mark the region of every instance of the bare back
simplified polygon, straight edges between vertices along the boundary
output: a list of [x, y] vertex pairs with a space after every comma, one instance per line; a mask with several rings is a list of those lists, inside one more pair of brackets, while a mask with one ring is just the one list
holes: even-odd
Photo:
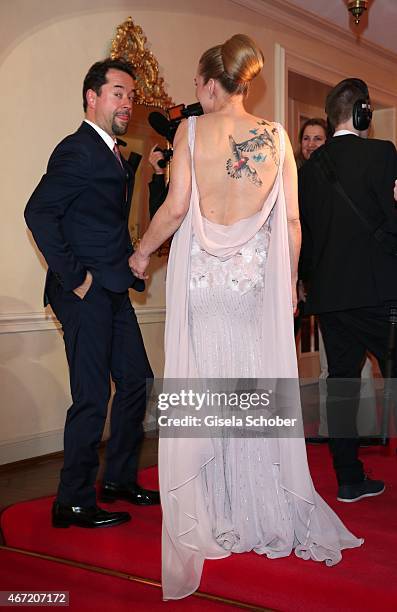
[[280, 157], [278, 132], [275, 124], [246, 113], [236, 116], [220, 112], [207, 114], [197, 119], [194, 158], [194, 164], [199, 195], [201, 212], [204, 217], [215, 223], [229, 225], [259, 212], [276, 179]]

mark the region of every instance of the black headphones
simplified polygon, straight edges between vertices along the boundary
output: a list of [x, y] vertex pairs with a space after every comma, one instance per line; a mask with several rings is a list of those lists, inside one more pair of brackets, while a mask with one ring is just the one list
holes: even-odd
[[356, 78], [348, 78], [337, 84], [327, 97], [326, 106], [326, 112], [328, 116], [328, 105], [334, 102], [343, 92], [352, 88], [358, 89], [363, 95], [354, 104], [352, 110], [352, 119], [354, 128], [359, 131], [367, 130], [372, 120], [372, 110], [369, 97], [369, 93], [367, 85], [362, 79]]
[[359, 131], [363, 131], [369, 128], [372, 118], [372, 109], [370, 103], [369, 98], [356, 100], [353, 107], [352, 114], [353, 125], [355, 129]]
[[367, 85], [362, 79], [355, 78], [347, 79], [347, 80], [363, 92], [363, 98], [357, 100], [353, 105], [352, 114], [353, 125], [356, 130], [361, 131], [368, 129], [372, 119], [372, 110], [369, 97], [369, 93]]

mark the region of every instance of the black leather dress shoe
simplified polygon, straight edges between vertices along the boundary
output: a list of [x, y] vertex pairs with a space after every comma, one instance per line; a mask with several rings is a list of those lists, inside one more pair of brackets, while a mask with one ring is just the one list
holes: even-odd
[[108, 512], [98, 507], [87, 508], [76, 506], [64, 506], [55, 501], [52, 508], [52, 526], [58, 528], [66, 528], [72, 525], [88, 528], [111, 527], [130, 521], [131, 517], [128, 512]]
[[101, 494], [100, 498], [102, 502], [110, 503], [119, 500], [124, 500], [137, 505], [141, 505], [145, 506], [150, 505], [155, 505], [160, 503], [160, 496], [159, 491], [144, 489], [137, 484], [125, 486], [122, 486], [108, 481], [103, 483]]

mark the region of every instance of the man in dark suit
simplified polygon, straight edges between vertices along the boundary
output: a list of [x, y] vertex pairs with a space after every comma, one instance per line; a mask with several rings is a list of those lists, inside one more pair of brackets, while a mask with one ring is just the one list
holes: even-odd
[[134, 93], [135, 79], [131, 63], [108, 59], [93, 65], [84, 80], [83, 97], [85, 120], [75, 133], [66, 137], [55, 149], [50, 158], [47, 170], [28, 202], [25, 212], [25, 219], [40, 250], [49, 264], [45, 287], [45, 303], [49, 303], [62, 325], [70, 376], [70, 383], [73, 403], [67, 414], [64, 436], [64, 462], [56, 501], [53, 506], [52, 520], [55, 527], [67, 527], [72, 524], [85, 527], [98, 527], [116, 525], [129, 520], [131, 516], [125, 512], [107, 512], [97, 506], [95, 484], [98, 466], [98, 447], [102, 436], [110, 394], [110, 375], [114, 381], [116, 390], [111, 411], [111, 436], [106, 447], [106, 464], [101, 500], [110, 502], [121, 498], [140, 505], [159, 503], [159, 492], [143, 490], [136, 482], [139, 447], [143, 436], [143, 422], [146, 400], [146, 380], [153, 377], [135, 314], [127, 289], [144, 290], [144, 283], [133, 276], [127, 261], [133, 250], [128, 230], [128, 220], [134, 179], [133, 172], [119, 153], [116, 137], [126, 133], [131, 116]]
[[[390, 142], [366, 138], [372, 115], [367, 85], [359, 79], [346, 79], [337, 85], [327, 97], [326, 108], [328, 119], [335, 132], [325, 145], [317, 150], [301, 170], [299, 192], [303, 241], [300, 267], [304, 278], [310, 282], [306, 308], [307, 314], [318, 314], [327, 356], [329, 372], [327, 410], [331, 450], [338, 483], [338, 501], [350, 502], [383, 493], [384, 482], [367, 478], [358, 455], [359, 440], [357, 436], [356, 421], [361, 370], [367, 349], [376, 357], [384, 374], [388, 340], [390, 307], [397, 304], [397, 259], [382, 242], [394, 242], [397, 234], [396, 212], [393, 196], [394, 181], [397, 175], [397, 159], [395, 146]], [[334, 184], [335, 177], [360, 214], [356, 212]], [[376, 230], [380, 230], [381, 236], [375, 237]]]

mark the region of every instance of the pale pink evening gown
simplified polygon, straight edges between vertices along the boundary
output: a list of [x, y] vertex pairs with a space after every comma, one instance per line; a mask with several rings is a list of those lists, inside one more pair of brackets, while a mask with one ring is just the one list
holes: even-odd
[[[271, 558], [286, 556], [293, 550], [298, 557], [320, 561], [332, 566], [341, 560], [341, 549], [359, 547], [363, 541], [352, 535], [314, 489], [308, 466], [303, 437], [286, 439], [241, 438], [213, 439], [161, 438], [159, 462], [160, 486], [163, 514], [162, 561], [163, 599], [179, 599], [191, 594], [198, 588], [205, 559], [216, 559], [251, 550]], [[229, 226], [214, 224], [201, 216], [193, 159], [196, 121], [193, 116], [189, 120], [189, 144], [192, 161], [192, 187], [189, 211], [173, 239], [167, 274], [167, 311], [165, 345], [166, 357], [165, 378], [298, 378], [294, 338], [286, 209], [282, 176], [285, 146], [283, 128], [278, 125], [280, 148], [280, 164], [275, 183], [260, 212]]]

